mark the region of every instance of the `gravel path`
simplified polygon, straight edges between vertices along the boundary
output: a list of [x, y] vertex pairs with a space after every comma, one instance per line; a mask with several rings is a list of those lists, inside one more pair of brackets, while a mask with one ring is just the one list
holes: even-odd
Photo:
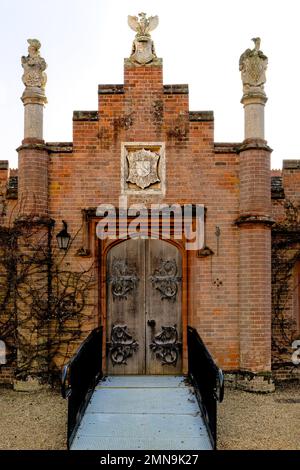
[[225, 395], [224, 402], [218, 406], [218, 449], [224, 449], [257, 450], [300, 450], [300, 385], [294, 385], [279, 388], [272, 394], [261, 395], [234, 390], [225, 389]]
[[[226, 389], [224, 402], [218, 408], [218, 449], [291, 449], [300, 450], [300, 385], [295, 385], [283, 388], [278, 388], [274, 394], [260, 395], [234, 390]], [[66, 448], [66, 401], [61, 398], [58, 392], [52, 390], [39, 392], [15, 392], [11, 390], [0, 388], [0, 449], [27, 449], [58, 450]]]
[[0, 388], [0, 449], [23, 450], [31, 449], [50, 450], [56, 450], [66, 449], [66, 400], [63, 400], [58, 392], [51, 390], [35, 392], [16, 392], [12, 390]]

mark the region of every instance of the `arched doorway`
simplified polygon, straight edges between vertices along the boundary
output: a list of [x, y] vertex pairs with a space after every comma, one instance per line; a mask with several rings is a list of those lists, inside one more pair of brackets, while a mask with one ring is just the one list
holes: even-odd
[[181, 253], [176, 246], [160, 239], [147, 239], [139, 238], [126, 240], [113, 246], [108, 252], [106, 267], [106, 303], [107, 373], [112, 374], [168, 374], [173, 375], [182, 373], [182, 258]]

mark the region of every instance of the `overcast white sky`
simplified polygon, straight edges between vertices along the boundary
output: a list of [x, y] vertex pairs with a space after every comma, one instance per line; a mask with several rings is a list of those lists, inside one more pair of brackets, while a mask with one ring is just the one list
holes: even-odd
[[215, 114], [215, 142], [237, 142], [243, 140], [243, 109], [240, 103], [242, 88], [238, 66], [240, 54], [247, 48], [252, 46], [251, 38], [257, 36], [262, 38], [261, 49], [270, 58], [265, 89], [269, 98], [266, 108], [266, 138], [273, 149], [272, 168], [279, 168], [283, 158], [300, 158], [299, 120], [300, 100], [300, 53], [299, 0], [211, 0], [207, 1], [191, 0], [0, 0], [0, 51], [1, 63], [0, 86], [0, 115], [1, 159], [9, 159], [11, 167], [17, 167], [17, 155], [15, 150], [23, 138], [23, 106], [20, 100], [23, 90], [20, 56], [27, 55], [27, 38], [38, 38], [42, 43], [42, 55], [48, 64], [48, 82], [46, 90], [48, 104], [45, 109], [44, 135], [45, 141], [72, 141], [72, 110], [97, 110], [97, 84], [102, 83], [123, 83], [123, 58], [129, 56], [134, 33], [127, 25], [127, 14], [136, 15], [143, 10], [150, 15], [159, 14], [160, 24], [152, 35], [155, 42], [157, 55], [164, 59], [164, 83], [188, 83], [190, 87], [190, 110], [213, 110]]

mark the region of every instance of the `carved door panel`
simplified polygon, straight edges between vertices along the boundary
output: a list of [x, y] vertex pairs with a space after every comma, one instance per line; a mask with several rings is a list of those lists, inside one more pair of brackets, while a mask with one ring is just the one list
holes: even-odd
[[160, 240], [135, 239], [125, 241], [110, 249], [107, 260], [107, 374], [173, 374], [181, 373], [182, 362], [181, 345], [182, 338], [181, 311], [181, 280], [182, 272], [180, 252], [172, 245]]
[[107, 368], [109, 374], [123, 375], [130, 374], [145, 374], [145, 344], [144, 297], [145, 255], [144, 240], [140, 239], [135, 240], [130, 239], [117, 245], [110, 250], [107, 261], [107, 303], [108, 307], [107, 316]]
[[182, 324], [181, 315], [182, 293], [182, 270], [181, 255], [175, 246], [160, 240], [150, 240], [146, 245], [146, 257], [145, 257], [146, 269], [146, 370], [147, 374], [180, 374], [182, 370]]

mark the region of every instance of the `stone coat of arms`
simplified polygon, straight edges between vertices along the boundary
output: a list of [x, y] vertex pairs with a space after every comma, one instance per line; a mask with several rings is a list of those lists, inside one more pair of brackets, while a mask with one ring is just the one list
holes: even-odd
[[137, 151], [128, 153], [127, 155], [128, 165], [128, 176], [126, 181], [135, 184], [142, 189], [144, 189], [155, 183], [160, 182], [160, 179], [158, 173], [158, 164], [160, 157], [157, 153], [144, 149], [142, 149]]
[[151, 39], [150, 32], [154, 30], [158, 25], [159, 20], [157, 16], [147, 18], [146, 13], [141, 12], [143, 13], [139, 13], [138, 17], [134, 16], [128, 16], [128, 23], [131, 29], [136, 32], [136, 36], [133, 43], [130, 60], [134, 63], [138, 64], [143, 65], [150, 63], [157, 58], [155, 51], [154, 44], [153, 40]]
[[241, 75], [244, 88], [244, 92], [253, 91], [258, 91], [264, 94], [264, 85], [266, 81], [266, 71], [268, 63], [268, 59], [265, 55], [260, 49], [260, 45], [261, 41], [260, 38], [252, 38], [255, 45], [254, 49], [248, 49], [241, 55], [239, 63], [239, 68], [241, 72]]
[[154, 48], [154, 44], [152, 40], [148, 38], [148, 39], [144, 41], [139, 39], [135, 39], [133, 43], [131, 58], [131, 60], [136, 62], [142, 65], [152, 62], [156, 57], [155, 51]]
[[22, 77], [23, 82], [26, 87], [36, 87], [44, 89], [47, 81], [47, 76], [45, 72], [47, 65], [44, 59], [40, 55], [41, 42], [36, 39], [28, 39], [27, 41], [29, 45], [28, 50], [28, 57], [22, 56], [22, 66], [24, 70], [24, 73]]

